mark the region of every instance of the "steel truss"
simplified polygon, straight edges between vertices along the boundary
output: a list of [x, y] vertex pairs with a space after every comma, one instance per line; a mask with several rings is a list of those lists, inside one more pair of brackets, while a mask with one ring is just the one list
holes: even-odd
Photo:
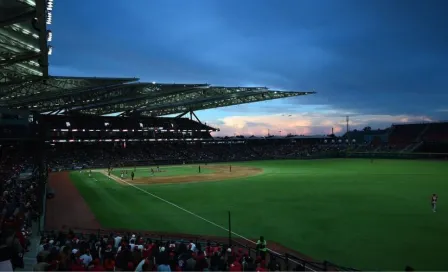
[[41, 76], [26, 79], [11, 81], [0, 81], [0, 106], [21, 109], [30, 109], [41, 112], [47, 112], [73, 114], [102, 115], [114, 113], [120, 113], [124, 116], [159, 116], [219, 107], [290, 97], [312, 94], [314, 92], [285, 92], [273, 91], [263, 87], [218, 87], [205, 84], [170, 84], [140, 83], [134, 78], [86, 78], [52, 77], [44, 80]]
[[46, 108], [60, 107], [60, 105], [65, 103], [70, 104], [74, 99], [87, 92], [94, 91], [99, 88], [104, 88], [121, 84], [128, 82], [135, 81], [135, 79], [105, 78], [102, 79], [88, 78], [51, 77], [47, 79], [42, 79], [38, 81], [30, 82], [18, 88], [16, 86], [11, 89], [0, 92], [0, 100], [3, 98], [8, 100], [8, 106], [19, 108], [28, 107], [31, 105], [35, 108], [46, 110]]
[[175, 114], [180, 112], [201, 110], [224, 107], [243, 104], [270, 100], [311, 94], [314, 92], [282, 92], [265, 90], [267, 91], [240, 93], [234, 93], [230, 95], [211, 96], [201, 97], [184, 101], [180, 103], [161, 105], [157, 107], [146, 108], [141, 111], [141, 116], [159, 116]]
[[5, 0], [0, 2], [0, 90], [2, 87], [1, 83], [12, 81], [18, 81], [37, 76], [42, 77], [48, 77], [48, 52], [46, 22], [46, 0]]
[[46, 0], [0, 0], [0, 106], [18, 109], [29, 109], [42, 113], [46, 112], [72, 114], [102, 115], [121, 112], [123, 116], [157, 116], [180, 113], [190, 112], [191, 117], [195, 116], [193, 111], [295, 96], [307, 95], [314, 92], [276, 92], [263, 87], [244, 88], [236, 87], [217, 87], [206, 84], [172, 84], [138, 83], [138, 79], [132, 78], [92, 78], [70, 77], [48, 77], [48, 51], [46, 21]]

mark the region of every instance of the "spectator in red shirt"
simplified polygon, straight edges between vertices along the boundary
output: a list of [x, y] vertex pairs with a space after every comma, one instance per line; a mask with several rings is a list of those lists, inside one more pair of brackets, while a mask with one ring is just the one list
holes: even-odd
[[242, 270], [242, 265], [236, 260], [234, 261], [230, 264], [229, 271], [242, 271], [243, 269]]
[[115, 265], [115, 261], [111, 258], [107, 258], [104, 263], [104, 269], [107, 271], [114, 271]]
[[105, 269], [101, 264], [100, 260], [98, 258], [94, 260], [93, 263], [93, 267], [90, 268], [91, 271], [105, 271]]
[[82, 265], [82, 261], [80, 259], [76, 259], [72, 264], [71, 267], [71, 271], [86, 271], [85, 267]]
[[267, 271], [267, 269], [265, 267], [265, 261], [262, 261], [258, 263], [256, 271], [259, 272]]

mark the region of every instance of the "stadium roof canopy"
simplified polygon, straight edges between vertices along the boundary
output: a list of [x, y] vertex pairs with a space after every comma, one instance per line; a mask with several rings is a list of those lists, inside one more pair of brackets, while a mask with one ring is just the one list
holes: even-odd
[[0, 0], [0, 107], [5, 107], [13, 109], [26, 109], [42, 113], [52, 113], [100, 115], [119, 113], [124, 116], [140, 115], [145, 116], [160, 116], [174, 114], [185, 114], [194, 111], [262, 101], [290, 97], [312, 94], [314, 92], [285, 92], [270, 90], [265, 87], [228, 87], [212, 86], [208, 84], [176, 84], [144, 83], [138, 82], [138, 78], [97, 78], [48, 76], [48, 56], [52, 50], [50, 44], [53, 35], [46, 27], [51, 24], [52, 16], [53, 0]]
[[12, 82], [0, 84], [0, 106], [19, 109], [28, 109], [42, 113], [49, 112], [56, 113], [60, 112], [76, 114], [102, 115], [121, 112], [124, 116], [138, 115], [147, 116], [160, 116], [228, 106], [268, 100], [312, 94], [314, 92], [286, 92], [271, 90], [264, 87], [227, 87], [213, 86], [206, 84], [178, 84], [140, 83], [136, 78], [87, 78], [65, 77], [50, 77], [46, 79], [38, 78], [23, 81], [18, 83]]
[[48, 53], [51, 52], [51, 46], [48, 46], [48, 41], [51, 41], [52, 36], [51, 32], [47, 31], [47, 24], [51, 24], [51, 11], [47, 11], [52, 8], [52, 0], [47, 1], [43, 0], [0, 0], [0, 80], [1, 84], [19, 82], [34, 77], [48, 77]]

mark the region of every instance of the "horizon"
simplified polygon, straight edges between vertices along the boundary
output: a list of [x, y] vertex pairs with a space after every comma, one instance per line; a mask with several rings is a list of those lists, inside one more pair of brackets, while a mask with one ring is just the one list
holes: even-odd
[[208, 83], [214, 85], [237, 86], [262, 86], [283, 91], [317, 91], [312, 95], [194, 112], [201, 121], [221, 129], [213, 136], [246, 135], [267, 136], [267, 130], [300, 135], [319, 135], [330, 134], [333, 127], [336, 134], [345, 132], [345, 117], [350, 116], [350, 129], [385, 128], [394, 123], [406, 123], [448, 120], [448, 96], [446, 75], [448, 71], [448, 40], [440, 26], [448, 23], [443, 11], [448, 5], [445, 1], [403, 1], [397, 0], [359, 1], [347, 0], [335, 2], [327, 0], [309, 1], [286, 0], [279, 2], [248, 0], [244, 1], [194, 0], [187, 2], [176, 0], [134, 0], [131, 6], [120, 0], [74, 1], [55, 1], [53, 23], [49, 28], [53, 33], [53, 53], [50, 57], [50, 74], [56, 76], [137, 77], [144, 82]]

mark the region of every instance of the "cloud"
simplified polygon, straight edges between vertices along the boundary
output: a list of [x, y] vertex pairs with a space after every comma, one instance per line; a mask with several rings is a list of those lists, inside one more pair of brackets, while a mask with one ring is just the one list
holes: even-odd
[[[290, 0], [274, 1], [244, 0], [196, 0], [188, 3], [182, 0], [159, 1], [133, 0], [131, 6], [120, 0], [85, 1], [82, 6], [76, 1], [69, 1], [55, 8], [52, 29], [54, 36], [50, 68], [53, 73], [70, 73], [95, 76], [138, 77], [147, 81], [186, 83], [209, 83], [217, 85], [244, 86], [250, 85], [265, 86], [282, 90], [316, 90], [318, 94], [294, 98], [279, 102], [266, 102], [222, 109], [229, 118], [219, 117], [225, 124], [222, 131], [237, 132], [235, 126], [241, 127], [241, 133], [263, 133], [263, 127], [271, 126], [273, 130], [298, 130], [311, 133], [327, 133], [331, 126], [339, 127], [344, 115], [351, 114], [355, 125], [384, 126], [405, 120], [436, 119], [447, 119], [448, 83], [448, 37], [446, 33], [448, 2], [443, 0], [424, 1], [410, 0], [371, 0], [361, 1], [349, 0], [331, 1], [327, 0], [305, 1]], [[277, 114], [300, 114], [300, 122], [308, 121], [305, 126], [294, 125], [292, 129]], [[254, 119], [261, 116], [271, 120]], [[217, 120], [209, 118], [207, 122], [213, 123]]]
[[[271, 115], [249, 116], [231, 116], [221, 119], [220, 131], [214, 134], [215, 136], [238, 135], [255, 135], [259, 136], [268, 134], [275, 135], [285, 135], [289, 134], [302, 135], [321, 135], [330, 134], [333, 127], [335, 134], [341, 134], [346, 132], [346, 120], [341, 116], [332, 116], [325, 115], [319, 116], [319, 114], [283, 116], [278, 114], [269, 114]], [[365, 115], [361, 116], [351, 116], [349, 121], [350, 129], [361, 129], [367, 126], [375, 128], [384, 128], [388, 127], [393, 123], [407, 123], [425, 121], [432, 121], [432, 119], [425, 116], [389, 115]]]

